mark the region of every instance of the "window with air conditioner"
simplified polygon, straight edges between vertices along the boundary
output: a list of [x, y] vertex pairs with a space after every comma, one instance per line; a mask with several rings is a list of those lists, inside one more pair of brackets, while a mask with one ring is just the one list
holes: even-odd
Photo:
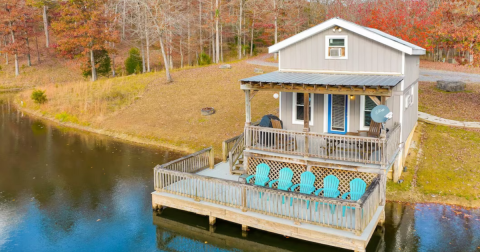
[[348, 36], [338, 35], [336, 36], [326, 36], [326, 50], [325, 55], [326, 53], [326, 59], [347, 59], [348, 49], [347, 47], [348, 43]]

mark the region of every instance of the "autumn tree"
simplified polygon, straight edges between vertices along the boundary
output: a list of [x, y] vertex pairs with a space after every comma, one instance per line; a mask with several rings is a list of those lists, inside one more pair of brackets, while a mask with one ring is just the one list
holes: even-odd
[[111, 48], [110, 43], [118, 41], [118, 31], [113, 31], [109, 28], [115, 20], [115, 16], [107, 14], [107, 2], [104, 0], [70, 0], [59, 3], [58, 12], [58, 18], [52, 22], [52, 28], [57, 38], [57, 43], [56, 48], [64, 57], [71, 58], [82, 56], [89, 57], [91, 68], [92, 81], [96, 81], [97, 77], [95, 59], [95, 51], [100, 51], [104, 50], [112, 52], [113, 48]]
[[0, 0], [0, 32], [10, 38], [8, 43], [3, 47], [2, 52], [7, 54], [14, 55], [15, 65], [15, 75], [17, 76], [20, 74], [19, 69], [19, 55], [24, 54], [29, 54], [28, 40], [33, 31], [31, 28], [34, 21], [34, 15], [31, 7], [26, 4], [25, 0]]

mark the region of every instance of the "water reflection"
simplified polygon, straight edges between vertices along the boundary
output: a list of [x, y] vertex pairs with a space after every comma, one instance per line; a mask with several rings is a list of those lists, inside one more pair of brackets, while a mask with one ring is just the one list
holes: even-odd
[[[162, 215], [152, 214], [150, 194], [153, 190], [152, 167], [157, 164], [175, 159], [183, 155], [164, 149], [151, 148], [119, 142], [102, 136], [52, 126], [48, 123], [30, 118], [13, 109], [10, 103], [12, 96], [0, 96], [0, 251], [209, 251], [345, 251], [253, 229], [244, 238], [238, 225], [219, 220], [214, 230], [210, 228], [206, 217], [167, 208]], [[467, 210], [438, 205], [406, 205], [390, 203], [386, 206], [386, 226], [376, 230], [366, 251], [477, 251], [480, 244], [480, 210]]]

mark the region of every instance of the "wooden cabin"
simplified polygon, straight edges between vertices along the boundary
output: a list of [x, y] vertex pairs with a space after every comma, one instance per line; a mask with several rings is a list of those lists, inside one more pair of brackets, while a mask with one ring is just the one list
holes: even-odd
[[[333, 18], [270, 47], [269, 52], [279, 54], [279, 70], [241, 80], [241, 89], [245, 91], [246, 119], [244, 133], [224, 142], [223, 149], [224, 162], [215, 165], [213, 161], [213, 150], [208, 149], [155, 168], [155, 191], [152, 195], [154, 209], [160, 209], [166, 206], [210, 216], [211, 225], [218, 218], [241, 224], [244, 231], [248, 226], [292, 237], [357, 251], [364, 251], [377, 225], [382, 224], [385, 218], [386, 182], [389, 175], [395, 182], [399, 178], [417, 121], [418, 99], [419, 56], [426, 54], [424, 49], [375, 29], [365, 27], [337, 18]], [[279, 95], [279, 120], [271, 119], [269, 127], [263, 127], [251, 121], [251, 102], [256, 92], [277, 91]], [[390, 120], [383, 124], [373, 121], [371, 112], [377, 105], [385, 105], [393, 114]], [[283, 181], [281, 185], [276, 180]]]

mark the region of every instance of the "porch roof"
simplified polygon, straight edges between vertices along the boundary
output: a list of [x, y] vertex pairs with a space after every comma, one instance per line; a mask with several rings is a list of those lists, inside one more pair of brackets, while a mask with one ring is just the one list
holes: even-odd
[[273, 83], [278, 84], [299, 84], [312, 85], [335, 86], [346, 86], [385, 87], [393, 87], [400, 83], [404, 78], [403, 76], [383, 75], [337, 74], [314, 73], [292, 72], [284, 72], [277, 71], [247, 78], [241, 80], [242, 84], [260, 83], [267, 84]]
[[383, 96], [388, 97], [392, 96], [392, 89], [404, 79], [404, 76], [392, 75], [331, 74], [323, 73], [289, 72], [283, 72], [277, 71], [240, 80], [241, 81], [241, 89], [257, 91], [262, 90], [267, 90], [285, 92], [300, 92], [305, 93], [328, 94], [363, 95]]

